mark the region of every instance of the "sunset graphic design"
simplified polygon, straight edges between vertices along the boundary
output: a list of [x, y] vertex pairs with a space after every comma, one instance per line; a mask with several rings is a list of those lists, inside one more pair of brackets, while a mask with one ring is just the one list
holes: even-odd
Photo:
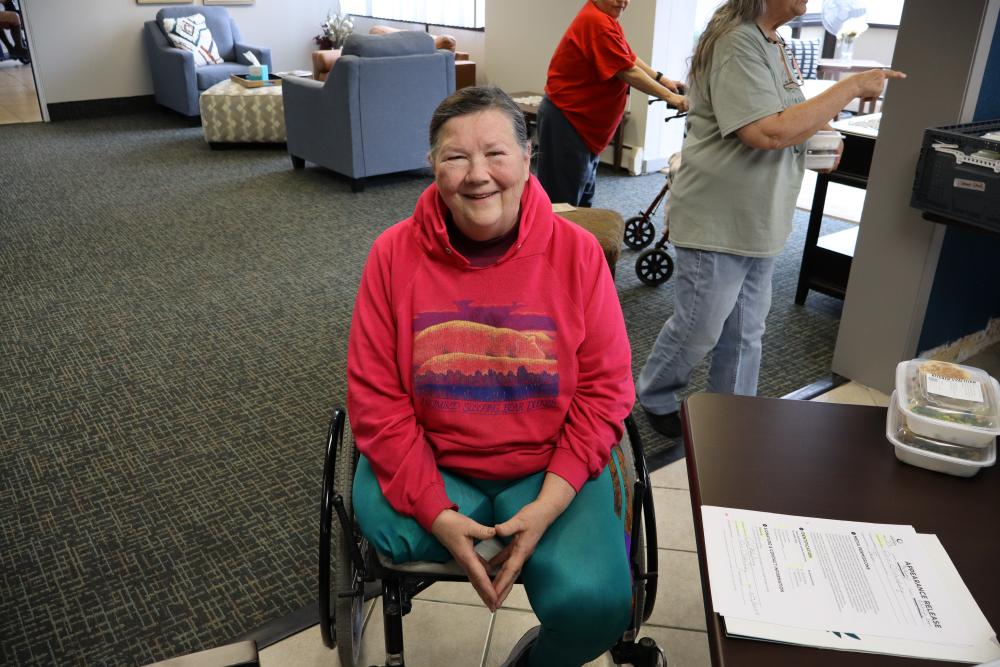
[[416, 394], [424, 405], [437, 409], [500, 413], [521, 412], [554, 407], [560, 391], [556, 347], [556, 328], [551, 316], [520, 311], [522, 304], [498, 306], [476, 306], [470, 301], [456, 301], [454, 310], [420, 313], [414, 319], [413, 369]]

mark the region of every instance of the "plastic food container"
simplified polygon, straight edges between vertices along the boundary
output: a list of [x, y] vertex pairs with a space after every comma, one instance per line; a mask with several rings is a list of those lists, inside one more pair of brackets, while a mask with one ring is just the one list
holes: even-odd
[[816, 133], [806, 141], [806, 149], [805, 168], [817, 170], [830, 169], [834, 166], [842, 137], [838, 131], [823, 130]]
[[962, 477], [972, 477], [982, 468], [994, 465], [996, 458], [996, 442], [994, 438], [986, 447], [969, 447], [931, 439], [916, 434], [906, 427], [897, 392], [893, 392], [887, 413], [886, 430], [887, 439], [894, 445], [895, 455], [900, 461], [922, 468]]
[[1000, 383], [980, 369], [952, 363], [926, 360], [909, 360], [896, 365], [896, 391], [906, 427], [915, 434], [932, 439], [960, 445], [984, 447], [990, 444], [1000, 432]]

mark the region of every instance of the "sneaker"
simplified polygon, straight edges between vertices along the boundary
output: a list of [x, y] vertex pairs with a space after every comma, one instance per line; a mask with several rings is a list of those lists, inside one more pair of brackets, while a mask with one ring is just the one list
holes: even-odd
[[535, 626], [527, 631], [520, 639], [511, 651], [506, 660], [502, 663], [501, 667], [527, 667], [528, 663], [528, 658], [533, 647], [537, 642], [540, 631], [540, 626]]
[[677, 438], [681, 436], [682, 432], [682, 427], [678, 412], [673, 412], [661, 415], [653, 413], [645, 408], [643, 408], [648, 422], [653, 429], [664, 436], [671, 438]]

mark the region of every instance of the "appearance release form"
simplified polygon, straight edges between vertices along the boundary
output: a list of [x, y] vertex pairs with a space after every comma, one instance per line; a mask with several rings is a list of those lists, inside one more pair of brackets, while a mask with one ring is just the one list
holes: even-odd
[[865, 523], [793, 516], [710, 506], [701, 507], [707, 560], [713, 606], [720, 615], [798, 627], [965, 645], [970, 645], [982, 638], [975, 636], [945, 586], [940, 585], [930, 558], [925, 557], [913, 526]]

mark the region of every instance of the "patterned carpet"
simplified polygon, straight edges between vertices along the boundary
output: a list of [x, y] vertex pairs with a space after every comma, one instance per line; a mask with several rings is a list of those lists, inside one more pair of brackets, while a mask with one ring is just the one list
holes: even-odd
[[[200, 132], [165, 113], [94, 120], [1, 127], [0, 176], [0, 458], [0, 663], [15, 665], [136, 665], [218, 645], [315, 600], [316, 525], [325, 423], [331, 407], [343, 401], [346, 335], [362, 260], [375, 236], [390, 223], [407, 215], [430, 176], [424, 172], [377, 179], [363, 194], [352, 194], [347, 183], [317, 168], [294, 173], [285, 154], [272, 148], [210, 152]], [[803, 215], [779, 264], [761, 377], [761, 394], [777, 397], [828, 374], [840, 303], [814, 294], [804, 309], [791, 304], [805, 224]], [[637, 371], [671, 306], [671, 286], [643, 287], [634, 274], [635, 252], [624, 250], [617, 274]], [[645, 207], [660, 187], [662, 175], [638, 178], [602, 174], [596, 204], [630, 215]], [[680, 447], [653, 435], [640, 419], [648, 450], [662, 461], [680, 454]], [[704, 388], [704, 369], [697, 371], [692, 389]]]

